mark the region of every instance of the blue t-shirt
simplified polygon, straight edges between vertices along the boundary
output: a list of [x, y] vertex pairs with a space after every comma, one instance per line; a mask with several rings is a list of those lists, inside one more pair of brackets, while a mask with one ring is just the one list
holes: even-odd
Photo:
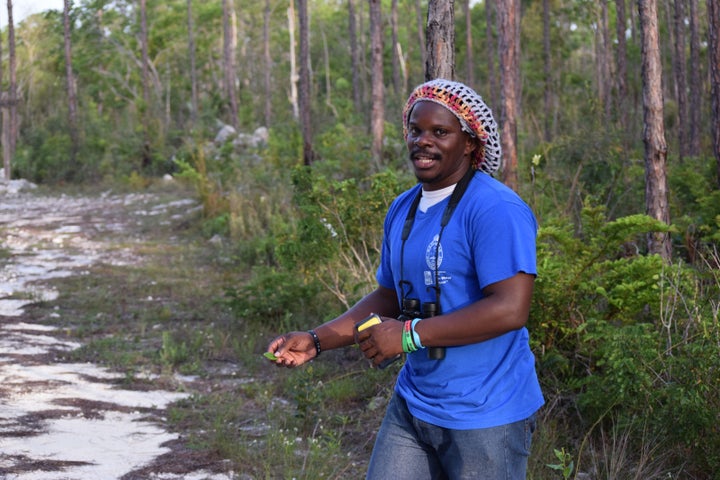
[[[531, 210], [514, 191], [485, 173], [476, 173], [442, 234], [439, 249], [437, 244], [441, 220], [448, 198], [422, 212], [418, 209], [412, 229], [405, 243], [401, 270], [402, 229], [410, 207], [421, 186], [416, 186], [400, 195], [391, 205], [385, 220], [381, 264], [376, 275], [380, 286], [395, 289], [399, 299], [403, 294], [399, 287], [401, 280], [412, 285], [412, 291], [405, 290], [407, 298], [419, 298], [422, 302], [435, 301], [436, 255], [442, 313], [448, 313], [483, 299], [482, 288], [520, 273], [536, 274], [536, 220]], [[525, 419], [537, 411], [544, 402], [535, 370], [535, 358], [529, 347], [528, 332], [525, 327], [486, 341], [462, 346], [447, 347], [445, 359], [439, 360], [428, 359], [427, 350], [422, 350], [409, 354], [396, 383], [395, 390], [407, 403], [409, 410], [416, 418], [441, 427], [456, 429], [469, 429], [493, 427]]]

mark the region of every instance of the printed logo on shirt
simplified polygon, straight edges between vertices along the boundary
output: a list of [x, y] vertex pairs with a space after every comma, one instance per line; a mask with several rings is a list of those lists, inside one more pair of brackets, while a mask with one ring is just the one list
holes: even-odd
[[[439, 244], [439, 235], [435, 235], [432, 240], [428, 245], [426, 249], [425, 256], [426, 264], [430, 270], [424, 272], [424, 277], [425, 285], [435, 285], [435, 272], [437, 268], [438, 280], [439, 284], [445, 284], [450, 280], [450, 276], [447, 273], [440, 270], [444, 255], [442, 247], [442, 244]], [[437, 257], [437, 264], [436, 261], [436, 255]]]

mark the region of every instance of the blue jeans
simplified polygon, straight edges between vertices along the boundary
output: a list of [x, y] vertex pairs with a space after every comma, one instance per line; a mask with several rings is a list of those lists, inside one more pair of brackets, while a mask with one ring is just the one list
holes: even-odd
[[527, 460], [530, 452], [531, 436], [535, 429], [535, 417], [498, 427], [468, 430], [453, 430], [432, 425], [414, 418], [410, 413], [404, 400], [395, 394], [389, 404], [374, 445], [366, 480], [377, 480], [469, 479], [478, 480], [520, 480], [526, 478]]

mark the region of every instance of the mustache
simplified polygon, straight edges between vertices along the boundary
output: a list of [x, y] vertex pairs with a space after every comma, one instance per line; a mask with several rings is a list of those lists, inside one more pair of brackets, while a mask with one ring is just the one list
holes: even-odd
[[418, 156], [426, 157], [430, 158], [434, 160], [439, 160], [441, 157], [441, 155], [421, 148], [414, 148], [410, 150], [409, 155], [410, 159], [413, 160], [417, 159]]

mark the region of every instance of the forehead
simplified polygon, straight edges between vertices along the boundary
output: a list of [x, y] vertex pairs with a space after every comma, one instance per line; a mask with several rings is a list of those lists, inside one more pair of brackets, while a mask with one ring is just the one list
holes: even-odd
[[433, 101], [420, 100], [413, 106], [408, 119], [408, 124], [416, 124], [426, 122], [448, 126], [453, 126], [461, 128], [460, 122], [454, 114], [447, 108]]

